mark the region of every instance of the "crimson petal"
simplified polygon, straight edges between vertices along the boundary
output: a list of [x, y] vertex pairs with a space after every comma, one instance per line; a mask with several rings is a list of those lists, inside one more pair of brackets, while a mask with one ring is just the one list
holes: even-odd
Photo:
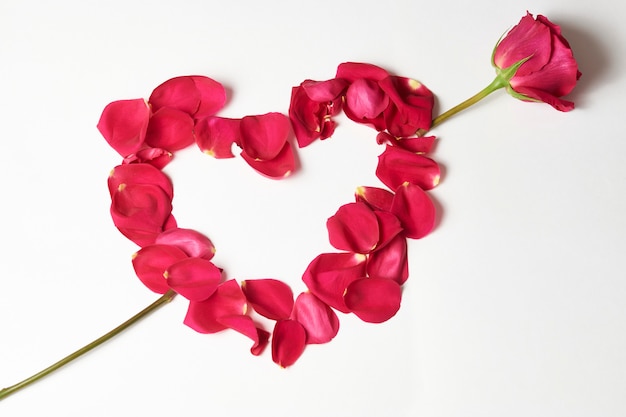
[[157, 186], [163, 190], [171, 200], [173, 197], [173, 186], [170, 180], [162, 171], [150, 164], [145, 163], [122, 164], [114, 168], [111, 172], [108, 179], [108, 187], [111, 196], [120, 189], [120, 186], [131, 184], [145, 184]]
[[161, 148], [171, 151], [176, 151], [184, 148], [194, 143], [195, 138], [193, 132], [194, 122], [190, 115], [179, 110], [165, 107], [160, 109], [153, 114], [149, 121], [145, 141], [150, 147]]
[[268, 160], [257, 160], [251, 157], [244, 152], [241, 153], [242, 158], [255, 170], [265, 176], [272, 179], [279, 179], [288, 177], [295, 171], [295, 156], [290, 143], [286, 142], [278, 155], [274, 159]]
[[241, 145], [245, 153], [252, 159], [265, 161], [275, 159], [283, 148], [289, 137], [291, 131], [291, 127], [288, 117], [280, 113], [274, 112], [262, 115], [254, 116], [247, 116], [241, 119], [240, 129], [241, 133]]
[[251, 304], [255, 311], [267, 318], [274, 320], [280, 320], [290, 318], [294, 303], [292, 290], [288, 285], [281, 281], [274, 279], [256, 279], [243, 281], [241, 285], [243, 291], [247, 299]]
[[155, 244], [144, 247], [133, 255], [132, 265], [140, 281], [151, 290], [157, 293], [163, 294], [169, 290], [170, 288], [164, 276], [165, 271], [173, 264], [180, 260], [185, 259], [187, 256], [182, 250], [172, 246]]
[[379, 156], [379, 160], [375, 175], [386, 185], [391, 189], [395, 190], [405, 182], [408, 182], [419, 185], [422, 189], [427, 190], [434, 188], [439, 182], [440, 178], [440, 169], [438, 164], [433, 160], [422, 155], [419, 155], [394, 146], [386, 146], [385, 151]]
[[350, 62], [346, 62], [339, 65], [336, 73], [336, 77], [348, 80], [348, 81], [352, 82], [360, 78], [365, 78], [378, 81], [384, 79], [389, 75], [387, 71], [380, 67], [368, 63]]
[[306, 332], [303, 326], [297, 321], [289, 319], [290, 320], [282, 320], [277, 322], [274, 328], [272, 339], [272, 358], [274, 362], [284, 369], [294, 364], [304, 351], [306, 344]]
[[402, 285], [408, 278], [408, 269], [407, 242], [405, 236], [398, 235], [381, 249], [378, 250], [369, 255], [367, 265], [367, 276], [374, 278], [380, 278], [391, 279]]
[[316, 257], [308, 266], [303, 275], [302, 279], [312, 293], [325, 303], [334, 308], [345, 313], [351, 312], [343, 300], [343, 294], [350, 283], [365, 276], [366, 270], [366, 261], [367, 257], [365, 255], [350, 253], [324, 253]]
[[292, 314], [292, 318], [300, 323], [306, 331], [307, 336], [306, 341], [307, 344], [321, 344], [329, 342], [337, 335], [339, 328], [339, 320], [335, 312], [326, 304], [310, 292], [304, 292], [297, 297]]
[[202, 152], [218, 159], [235, 157], [232, 151], [232, 143], [240, 143], [240, 119], [233, 119], [217, 117], [207, 117], [198, 121], [195, 127], [196, 143]]
[[216, 252], [215, 247], [209, 238], [198, 232], [192, 229], [175, 228], [165, 231], [158, 236], [157, 236], [155, 244], [170, 245], [176, 247], [181, 250], [190, 257], [196, 257], [211, 260]]
[[396, 191], [391, 210], [398, 218], [402, 224], [406, 237], [417, 239], [422, 238], [432, 231], [435, 223], [436, 212], [434, 204], [425, 191], [417, 185], [411, 183], [405, 182]]
[[123, 100], [112, 102], [105, 107], [98, 123], [97, 128], [111, 147], [124, 157], [130, 154], [137, 152], [143, 145], [150, 116], [150, 109], [144, 99], [135, 99], [131, 100]]
[[207, 299], [216, 291], [221, 279], [221, 271], [212, 263], [206, 259], [198, 258], [186, 258], [171, 265], [164, 273], [170, 287], [179, 294], [191, 301], [202, 301]]
[[345, 295], [345, 302], [352, 312], [364, 321], [372, 323], [380, 323], [388, 320], [396, 314], [400, 307], [402, 293], [400, 285], [394, 280], [379, 278], [363, 278], [353, 282], [347, 287]]
[[207, 77], [201, 76], [179, 76], [166, 81], [157, 87], [152, 93], [149, 99], [149, 103], [154, 111], [164, 107], [169, 107], [177, 109], [197, 118], [209, 116], [214, 114], [223, 107], [226, 99], [225, 90], [221, 84]]
[[328, 229], [329, 239], [332, 246], [340, 250], [364, 254], [373, 250], [379, 242], [380, 232], [377, 217], [373, 211], [364, 203], [359, 202], [342, 205], [335, 214], [328, 219], [326, 224]]
[[261, 354], [267, 345], [269, 340], [269, 333], [263, 329], [256, 327], [251, 317], [244, 315], [228, 315], [217, 318], [217, 321], [225, 326], [238, 332], [248, 337], [253, 340], [253, 345], [250, 350], [253, 355], [257, 356]]
[[374, 210], [390, 211], [394, 194], [388, 190], [376, 187], [360, 186], [355, 190], [355, 200], [358, 202], [364, 202]]
[[196, 302], [192, 301], [190, 302], [186, 316], [183, 323], [199, 333], [215, 333], [223, 330], [228, 327], [219, 321], [220, 318], [227, 316], [246, 315], [247, 307], [246, 299], [238, 283], [234, 280], [228, 280], [218, 286], [214, 294], [209, 298], [205, 300]]

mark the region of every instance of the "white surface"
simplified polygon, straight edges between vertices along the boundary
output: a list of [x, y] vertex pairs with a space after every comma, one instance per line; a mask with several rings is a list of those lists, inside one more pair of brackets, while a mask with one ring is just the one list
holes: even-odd
[[[434, 156], [445, 168], [445, 177], [433, 193], [443, 213], [435, 233], [410, 245], [411, 271], [400, 313], [385, 325], [368, 325], [344, 316], [340, 333], [330, 345], [309, 347], [295, 367], [283, 371], [273, 364], [268, 350], [261, 358], [249, 355], [249, 340], [233, 332], [210, 336], [198, 335], [182, 324], [186, 303], [180, 298], [118, 338], [44, 380], [0, 403], [0, 416], [8, 416], [316, 416], [626, 416], [626, 277], [624, 255], [626, 247], [626, 143], [623, 132], [626, 55], [623, 3], [606, 0], [585, 3], [566, 0], [514, 2], [490, 1], [244, 1], [1, 1], [0, 6], [0, 182], [2, 189], [2, 300], [0, 304], [0, 386], [8, 386], [46, 366], [112, 328], [157, 298], [136, 280], [129, 260], [136, 247], [119, 234], [109, 218], [106, 176], [119, 159], [94, 129], [103, 106], [116, 99], [146, 97], [156, 85], [175, 75], [203, 74], [223, 82], [233, 93], [223, 115], [232, 117], [288, 110], [290, 88], [306, 78], [331, 78], [338, 63], [349, 60], [376, 63], [399, 75], [420, 79], [437, 95], [440, 112], [463, 100], [491, 81], [490, 53], [496, 40], [528, 10], [544, 14], [562, 26], [584, 74], [572, 97], [578, 109], [564, 115], [543, 104], [523, 103], [499, 93], [433, 131], [440, 137]], [[303, 170], [291, 180], [275, 183], [258, 176], [240, 159], [218, 162], [192, 149], [181, 153], [168, 169], [175, 183], [175, 214], [181, 226], [195, 228], [211, 236], [219, 251], [215, 261], [234, 278], [275, 277], [289, 281], [296, 292], [303, 288], [299, 277], [315, 254], [329, 250], [324, 222], [341, 204], [350, 201], [355, 186], [379, 184], [373, 173], [378, 153], [373, 131], [342, 119], [334, 138], [299, 151]]]

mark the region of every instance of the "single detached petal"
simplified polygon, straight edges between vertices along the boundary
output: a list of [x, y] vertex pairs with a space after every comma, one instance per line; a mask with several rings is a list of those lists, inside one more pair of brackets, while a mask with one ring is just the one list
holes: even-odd
[[393, 201], [391, 210], [397, 217], [400, 221], [404, 229], [405, 236], [410, 238], [417, 239], [422, 238], [432, 231], [435, 223], [436, 213], [435, 207], [432, 201], [424, 190], [417, 185], [406, 182], [396, 190], [396, 194]]
[[351, 312], [345, 304], [343, 297], [344, 292], [350, 283], [365, 276], [366, 272], [366, 262], [367, 258], [365, 255], [350, 253], [324, 253], [316, 257], [308, 266], [303, 275], [302, 279], [312, 293], [325, 303], [334, 308], [345, 313]]
[[194, 123], [190, 115], [186, 113], [176, 109], [164, 107], [155, 112], [150, 119], [148, 126], [145, 140], [146, 144], [152, 147], [165, 149], [173, 152], [185, 148], [194, 143], [195, 140], [193, 131]]
[[207, 77], [201, 76], [183, 76], [173, 78], [164, 82], [153, 91], [149, 99], [149, 102], [155, 112], [161, 108], [166, 107], [177, 109], [197, 118], [200, 118], [212, 115], [224, 106], [226, 98], [225, 90], [221, 84]]
[[402, 293], [400, 285], [394, 280], [379, 278], [364, 278], [352, 282], [348, 287], [345, 294], [345, 303], [352, 312], [364, 321], [372, 323], [380, 323], [388, 320], [394, 316], [400, 308]]
[[377, 211], [373, 212], [377, 218], [379, 233], [378, 243], [374, 251], [378, 251], [385, 247], [388, 243], [403, 231], [403, 228], [401, 223], [397, 216], [390, 212], [386, 211]]
[[338, 249], [356, 253], [366, 254], [375, 249], [379, 241], [380, 233], [378, 221], [375, 214], [365, 203], [359, 202], [342, 205], [335, 214], [328, 219], [326, 224], [328, 229], [329, 239], [332, 246]]
[[229, 327], [219, 321], [222, 317], [245, 315], [247, 311], [247, 306], [246, 299], [238, 283], [234, 280], [228, 280], [218, 286], [213, 295], [204, 301], [190, 302], [186, 316], [183, 323], [199, 333], [216, 333]]
[[384, 79], [389, 75], [387, 71], [380, 67], [368, 63], [346, 62], [339, 65], [336, 74], [336, 78], [344, 79], [350, 82], [352, 82], [358, 79], [369, 79], [377, 81]]
[[150, 164], [145, 163], [122, 164], [114, 168], [110, 173], [108, 180], [108, 187], [111, 196], [120, 190], [120, 188], [130, 184], [137, 185], [154, 185], [163, 190], [170, 200], [173, 199], [173, 186], [169, 178], [161, 171]]
[[250, 158], [265, 161], [271, 160], [277, 157], [283, 148], [288, 139], [291, 132], [291, 126], [288, 117], [280, 113], [273, 112], [257, 116], [247, 116], [242, 119], [240, 124], [241, 136], [241, 145], [244, 151]]
[[391, 279], [402, 285], [408, 278], [408, 269], [407, 242], [405, 236], [398, 235], [381, 249], [377, 250], [368, 256], [367, 269], [367, 275], [372, 278], [380, 278]]
[[306, 343], [306, 332], [303, 326], [295, 320], [281, 320], [276, 323], [272, 337], [272, 358], [274, 362], [284, 369], [294, 364], [304, 351]]
[[388, 190], [377, 187], [361, 186], [355, 190], [355, 198], [357, 202], [365, 202], [372, 210], [390, 211], [393, 198], [393, 193]]
[[194, 115], [196, 119], [212, 116], [224, 107], [226, 100], [226, 92], [222, 84], [206, 76], [190, 76], [195, 85], [197, 91], [199, 95], [200, 101], [198, 109]]
[[132, 265], [138, 277], [144, 285], [156, 293], [163, 294], [170, 289], [169, 285], [164, 276], [165, 271], [173, 264], [188, 257], [185, 253], [176, 247], [164, 245], [155, 244], [144, 247], [133, 255]]
[[281, 281], [274, 279], [256, 279], [243, 281], [241, 285], [245, 296], [256, 312], [267, 318], [274, 320], [281, 320], [289, 318], [293, 309], [294, 302], [292, 290], [288, 285]]
[[163, 232], [157, 236], [155, 244], [168, 245], [173, 246], [183, 251], [187, 256], [201, 258], [208, 260], [212, 259], [215, 253], [215, 247], [209, 238], [198, 232], [191, 229], [173, 228]]
[[249, 155], [242, 151], [241, 156], [253, 169], [265, 176], [272, 179], [280, 179], [288, 177], [294, 172], [296, 167], [294, 154], [290, 143], [286, 142], [281, 151], [274, 159], [268, 160], [257, 160], [250, 157]]
[[291, 318], [297, 321], [305, 328], [307, 337], [306, 344], [321, 344], [329, 342], [337, 335], [339, 328], [339, 320], [336, 314], [330, 307], [310, 292], [304, 292], [299, 295], [296, 300]]
[[97, 125], [98, 129], [110, 146], [119, 153], [123, 157], [136, 152], [143, 147], [147, 128], [150, 117], [150, 109], [144, 99], [135, 99], [131, 100], [122, 100], [113, 102], [107, 105], [104, 110]]
[[358, 122], [363, 122], [378, 118], [387, 107], [389, 103], [389, 97], [379, 86], [378, 82], [366, 79], [357, 79], [348, 88], [346, 92], [346, 99], [345, 106], [346, 114], [352, 119]]
[[332, 102], [342, 95], [349, 83], [346, 79], [334, 78], [333, 79], [322, 81], [305, 80], [301, 85], [307, 96], [312, 100], [318, 102]]
[[205, 259], [199, 258], [186, 258], [171, 265], [164, 273], [170, 287], [179, 294], [191, 301], [202, 301], [207, 299], [216, 291], [221, 279], [221, 271], [211, 262]]
[[392, 190], [395, 190], [405, 182], [408, 182], [419, 185], [422, 189], [427, 190], [434, 188], [439, 182], [440, 176], [440, 169], [438, 164], [430, 158], [401, 149], [397, 147], [387, 146], [384, 152], [379, 156], [379, 160], [375, 175], [386, 185]]
[[263, 329], [256, 327], [251, 317], [244, 315], [227, 315], [219, 318], [216, 320], [225, 326], [238, 332], [248, 337], [253, 341], [253, 345], [250, 350], [253, 355], [258, 356], [263, 352], [269, 341], [269, 333]]
[[241, 138], [240, 131], [240, 119], [233, 119], [217, 117], [207, 117], [197, 121], [195, 128], [196, 142], [202, 152], [218, 159], [235, 157], [232, 151], [233, 143], [240, 143]]
[[131, 154], [124, 158], [123, 164], [140, 164], [145, 163], [153, 166], [159, 170], [162, 170], [173, 158], [173, 154], [170, 152], [160, 148], [151, 148], [143, 148], [135, 153]]

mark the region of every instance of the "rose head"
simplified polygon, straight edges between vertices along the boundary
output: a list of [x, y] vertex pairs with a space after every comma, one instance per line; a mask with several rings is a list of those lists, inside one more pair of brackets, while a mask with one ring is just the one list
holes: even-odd
[[492, 55], [492, 62], [498, 74], [508, 82], [507, 90], [512, 96], [527, 101], [542, 101], [561, 111], [571, 111], [574, 107], [574, 103], [559, 98], [571, 92], [581, 75], [569, 44], [561, 33], [560, 27], [554, 24], [542, 15], [538, 15], [536, 19], [528, 12], [516, 26], [511, 29], [497, 44]]

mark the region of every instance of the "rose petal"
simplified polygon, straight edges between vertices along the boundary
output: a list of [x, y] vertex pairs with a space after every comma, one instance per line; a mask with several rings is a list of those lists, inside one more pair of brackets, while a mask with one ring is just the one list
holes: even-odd
[[345, 313], [350, 311], [344, 302], [343, 295], [348, 285], [355, 280], [364, 277], [366, 272], [365, 268], [367, 258], [365, 255], [350, 253], [324, 253], [316, 257], [309, 265], [303, 275], [302, 279], [312, 293], [325, 303], [334, 308]]
[[166, 81], [157, 87], [152, 93], [150, 97], [149, 102], [155, 112], [163, 107], [168, 107], [177, 109], [195, 117], [200, 118], [212, 115], [224, 106], [226, 98], [225, 90], [221, 84], [207, 77], [201, 76], [179, 76]]
[[251, 158], [266, 161], [276, 158], [283, 148], [289, 137], [291, 130], [289, 119], [283, 114], [275, 112], [257, 116], [247, 116], [242, 119], [240, 124], [241, 140], [241, 145], [245, 153]]
[[398, 235], [382, 248], [372, 253], [368, 256], [367, 269], [367, 275], [372, 278], [380, 278], [391, 279], [402, 285], [408, 278], [408, 269], [407, 242], [405, 236]]
[[277, 157], [271, 160], [256, 160], [252, 158], [244, 152], [241, 153], [242, 158], [255, 170], [265, 176], [272, 179], [279, 179], [289, 177], [295, 170], [295, 157], [290, 143], [286, 142]]
[[389, 75], [387, 71], [380, 67], [368, 63], [346, 62], [339, 65], [337, 69], [336, 77], [352, 82], [360, 78], [364, 78], [378, 81], [384, 79]]
[[277, 322], [274, 328], [272, 339], [272, 358], [274, 362], [284, 369], [294, 364], [304, 351], [306, 343], [306, 332], [303, 326], [295, 320], [282, 320]]
[[256, 327], [253, 321], [249, 316], [243, 315], [230, 315], [226, 316], [218, 317], [217, 321], [225, 326], [238, 332], [248, 337], [253, 341], [253, 345], [250, 350], [253, 355], [257, 356], [261, 354], [269, 342], [269, 333], [263, 329]]
[[379, 235], [378, 242], [374, 250], [374, 252], [383, 248], [394, 238], [404, 230], [399, 219], [393, 214], [387, 211], [375, 211], [374, 213], [377, 219], [379, 227]]
[[390, 319], [396, 314], [400, 307], [402, 293], [400, 285], [394, 280], [379, 278], [362, 278], [353, 282], [348, 286], [344, 297], [346, 306], [356, 315], [364, 321], [372, 323], [380, 323]]
[[368, 253], [374, 249], [378, 243], [380, 235], [379, 224], [376, 215], [365, 203], [358, 202], [342, 205], [335, 214], [328, 219], [326, 224], [328, 229], [329, 239], [332, 246], [340, 250], [363, 254]]
[[198, 232], [192, 229], [172, 228], [174, 229], [167, 230], [158, 235], [155, 243], [165, 245], [170, 245], [176, 247], [184, 252], [190, 257], [196, 257], [211, 260], [216, 252], [215, 247], [209, 238]]
[[404, 77], [390, 76], [378, 82], [382, 90], [389, 98], [392, 104], [385, 109], [385, 121], [387, 129], [392, 136], [399, 137], [406, 137], [414, 135], [420, 129], [429, 130], [432, 119], [432, 110], [434, 102], [433, 94], [422, 84], [415, 80]]
[[326, 304], [310, 292], [304, 292], [299, 295], [296, 300], [291, 318], [297, 321], [303, 326], [306, 331], [306, 344], [321, 344], [329, 342], [337, 335], [339, 328], [339, 320], [335, 312]]
[[348, 84], [347, 80], [336, 78], [333, 79], [322, 81], [305, 80], [301, 85], [307, 96], [312, 100], [318, 102], [331, 102], [337, 99], [344, 91]]
[[405, 236], [410, 238], [417, 239], [422, 238], [432, 231], [435, 223], [436, 212], [434, 204], [425, 191], [417, 185], [406, 182], [396, 190], [396, 194], [393, 201], [391, 210], [399, 219], [404, 229]]
[[379, 86], [376, 81], [365, 79], [358, 79], [349, 86], [346, 92], [346, 100], [345, 105], [346, 115], [357, 122], [363, 123], [378, 118], [387, 107], [389, 103], [389, 98]]
[[194, 83], [200, 99], [198, 109], [194, 115], [196, 119], [207, 117], [215, 114], [224, 107], [226, 100], [226, 92], [222, 84], [206, 76], [190, 76]]
[[161, 148], [171, 151], [176, 151], [184, 148], [194, 143], [195, 138], [193, 132], [194, 122], [190, 115], [179, 110], [165, 107], [160, 109], [154, 113], [150, 119], [147, 130], [145, 141], [150, 147]]
[[162, 170], [173, 158], [173, 154], [163, 149], [157, 148], [143, 148], [135, 153], [131, 154], [124, 158], [123, 164], [138, 164], [145, 163], [153, 166], [159, 170]]
[[438, 164], [431, 159], [393, 146], [387, 146], [384, 152], [379, 156], [379, 160], [375, 175], [386, 185], [392, 190], [395, 190], [405, 182], [410, 182], [419, 186], [426, 191], [433, 188], [439, 183], [440, 175], [440, 169]]
[[195, 128], [196, 142], [202, 152], [219, 159], [224, 158], [233, 158], [232, 145], [240, 142], [240, 119], [232, 119], [217, 117], [207, 117], [198, 121]]
[[202, 301], [208, 299], [216, 290], [221, 280], [221, 271], [212, 263], [206, 259], [198, 258], [185, 258], [171, 265], [165, 272], [165, 276], [170, 287], [179, 294], [191, 301]]
[[124, 185], [135, 184], [153, 185], [162, 189], [170, 199], [173, 199], [173, 187], [169, 178], [161, 171], [150, 164], [142, 163], [136, 163], [132, 164], [127, 164], [116, 166], [111, 172], [108, 179], [108, 187], [111, 196], [119, 190], [120, 186]]
[[124, 157], [130, 154], [137, 152], [143, 145], [150, 116], [150, 109], [144, 99], [134, 99], [132, 100], [123, 100], [112, 102], [105, 107], [98, 123], [97, 128], [111, 147]]
[[293, 309], [294, 302], [292, 290], [288, 285], [281, 281], [273, 279], [255, 279], [243, 281], [241, 285], [244, 293], [247, 299], [255, 310], [264, 317], [274, 320], [280, 320], [289, 318]]
[[374, 210], [390, 211], [393, 198], [393, 193], [388, 190], [376, 187], [361, 186], [356, 189], [355, 196], [356, 201], [365, 203]]
[[219, 285], [213, 295], [209, 298], [205, 300], [196, 302], [192, 301], [190, 302], [186, 316], [183, 323], [199, 333], [215, 333], [223, 330], [228, 327], [220, 322], [219, 319], [226, 316], [246, 315], [247, 307], [246, 299], [238, 283], [234, 280], [229, 280]]
[[151, 290], [157, 293], [163, 294], [169, 290], [170, 288], [164, 276], [165, 271], [173, 264], [180, 260], [187, 258], [186, 254], [176, 247], [164, 245], [155, 244], [144, 247], [133, 255], [132, 265], [140, 281]]

